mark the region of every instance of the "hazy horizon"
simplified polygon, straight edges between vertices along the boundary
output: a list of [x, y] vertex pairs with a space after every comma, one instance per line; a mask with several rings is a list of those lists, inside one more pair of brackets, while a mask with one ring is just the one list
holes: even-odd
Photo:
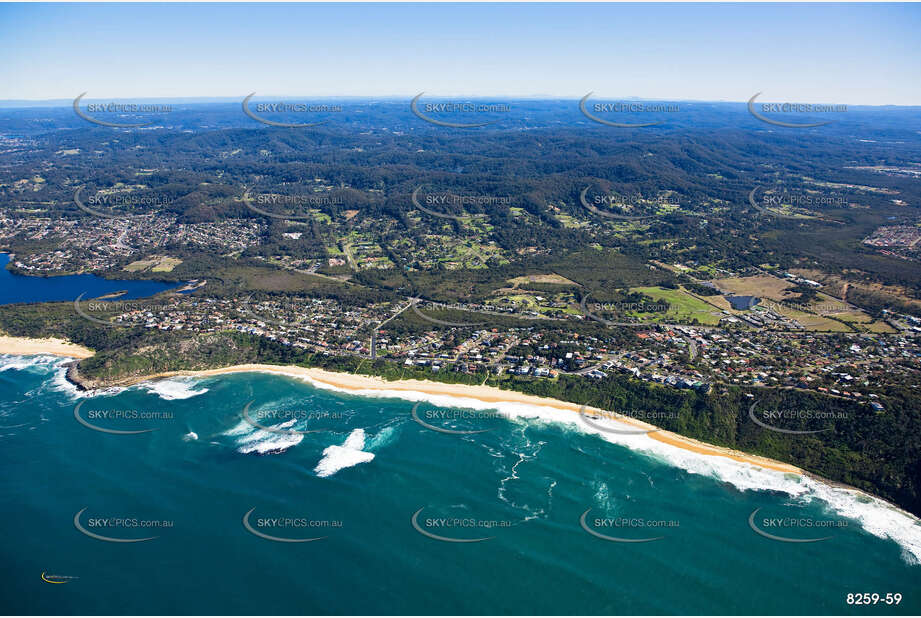
[[93, 100], [197, 98], [241, 98], [254, 91], [261, 97], [403, 98], [424, 91], [427, 97], [580, 98], [590, 91], [599, 99], [638, 97], [650, 100], [744, 102], [757, 92], [764, 92], [760, 100], [867, 105], [921, 106], [921, 80], [917, 79], [920, 48], [921, 4], [536, 4], [260, 4], [257, 10], [244, 4], [5, 4], [0, 8], [0, 101], [67, 101], [86, 91]]
[[[156, 102], [185, 104], [240, 103], [249, 93], [239, 95], [222, 95], [216, 96], [200, 95], [173, 97], [151, 96], [117, 97], [85, 96], [80, 99], [81, 103], [105, 101], [110, 102]], [[255, 93], [254, 100], [272, 99], [281, 100], [306, 99], [313, 100], [343, 100], [407, 102], [420, 93], [410, 94], [375, 94], [333, 95], [295, 94], [265, 94]], [[454, 99], [475, 100], [516, 100], [542, 102], [564, 101], [568, 102], [579, 101], [585, 96], [525, 94], [493, 95], [471, 94], [433, 94], [425, 93], [424, 100], [450, 100]], [[607, 95], [603, 96], [592, 94], [591, 102], [622, 100], [660, 102], [682, 102], [706, 104], [748, 104], [748, 99], [729, 100], [725, 99], [655, 98], [636, 95]], [[44, 107], [72, 107], [74, 99], [57, 97], [49, 99], [0, 99], [0, 106], [15, 107], [22, 104], [23, 108], [33, 104]], [[809, 101], [809, 103], [839, 103], [854, 107], [878, 107], [911, 108], [921, 107], [921, 103], [913, 104], [869, 103], [842, 101]], [[757, 98], [757, 103], [782, 101], [763, 94]], [[806, 101], [791, 99], [789, 103], [805, 103]]]

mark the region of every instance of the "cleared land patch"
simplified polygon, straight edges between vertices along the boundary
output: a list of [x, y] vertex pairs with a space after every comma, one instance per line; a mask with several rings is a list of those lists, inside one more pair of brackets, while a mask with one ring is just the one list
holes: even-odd
[[719, 311], [712, 306], [701, 301], [682, 289], [670, 289], [658, 287], [640, 287], [630, 289], [635, 292], [639, 292], [651, 298], [658, 303], [664, 303], [670, 305], [665, 313], [652, 313], [628, 312], [624, 314], [643, 319], [673, 321], [692, 322], [695, 318], [698, 323], [708, 325], [717, 325], [722, 316]]
[[533, 283], [554, 284], [566, 286], [574, 286], [579, 285], [574, 282], [558, 274], [540, 274], [538, 275], [528, 275], [516, 277], [508, 280], [515, 287], [528, 283]]
[[156, 272], [171, 272], [174, 268], [182, 263], [181, 259], [165, 256], [152, 256], [144, 260], [139, 260], [131, 263], [124, 267], [124, 270], [130, 272], [143, 272], [147, 271]]

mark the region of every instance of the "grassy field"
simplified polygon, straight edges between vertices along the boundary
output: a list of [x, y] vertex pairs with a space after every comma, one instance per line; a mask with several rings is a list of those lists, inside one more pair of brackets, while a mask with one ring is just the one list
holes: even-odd
[[657, 287], [639, 287], [630, 289], [632, 291], [639, 292], [651, 298], [655, 301], [668, 304], [670, 309], [665, 313], [646, 313], [628, 312], [629, 315], [643, 319], [654, 319], [658, 317], [668, 321], [689, 321], [696, 319], [700, 324], [709, 325], [718, 325], [721, 316], [716, 308], [695, 298], [683, 289], [669, 289]]
[[181, 259], [164, 256], [153, 256], [145, 260], [139, 260], [131, 263], [124, 267], [124, 270], [130, 272], [143, 272], [149, 270], [152, 272], [171, 272], [174, 268], [182, 263]]

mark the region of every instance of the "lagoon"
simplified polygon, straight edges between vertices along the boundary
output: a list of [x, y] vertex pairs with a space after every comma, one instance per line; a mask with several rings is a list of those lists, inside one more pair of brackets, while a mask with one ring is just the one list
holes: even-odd
[[0, 304], [74, 301], [82, 294], [87, 298], [93, 298], [125, 290], [125, 294], [119, 296], [120, 301], [146, 297], [176, 287], [177, 283], [148, 280], [110, 280], [92, 274], [70, 275], [47, 277], [17, 275], [5, 268], [11, 259], [10, 254], [0, 253]]

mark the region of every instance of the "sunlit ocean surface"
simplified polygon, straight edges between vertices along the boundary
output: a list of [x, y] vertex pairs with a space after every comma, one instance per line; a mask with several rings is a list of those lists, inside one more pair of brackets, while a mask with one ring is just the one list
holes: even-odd
[[[413, 401], [341, 395], [281, 375], [235, 374], [200, 380], [174, 380], [85, 396], [63, 381], [63, 358], [0, 356], [0, 517], [4, 532], [0, 552], [0, 596], [4, 613], [75, 614], [915, 614], [921, 612], [921, 567], [904, 543], [872, 533], [814, 496], [743, 488], [718, 474], [696, 474], [675, 462], [609, 442], [570, 423], [479, 415], [437, 415], [439, 407], [423, 402], [416, 412], [431, 425], [461, 433], [436, 432], [412, 419]], [[848, 594], [879, 594], [876, 605], [848, 605]], [[901, 596], [899, 605], [886, 605], [886, 593]]]

